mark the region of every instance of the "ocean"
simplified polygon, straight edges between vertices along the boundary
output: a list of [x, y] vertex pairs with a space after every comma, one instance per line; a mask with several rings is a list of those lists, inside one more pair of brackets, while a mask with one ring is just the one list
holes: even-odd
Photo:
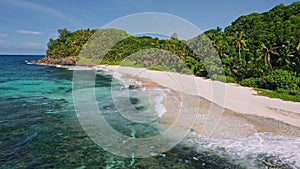
[[[185, 168], [190, 169], [195, 168], [199, 169], [246, 168], [265, 168], [269, 167], [280, 168], [298, 168], [300, 155], [300, 141], [298, 137], [275, 135], [268, 133], [255, 134], [249, 138], [233, 140], [222, 140], [208, 139], [192, 133], [183, 141], [167, 152], [162, 152], [146, 158], [124, 157], [116, 155], [104, 149], [93, 141], [83, 129], [77, 117], [73, 102], [72, 91], [73, 67], [58, 67], [26, 64], [29, 61], [38, 59], [44, 56], [33, 56], [1, 55], [0, 60], [0, 161], [0, 169], [21, 168], [105, 168], [109, 169], [120, 168]], [[126, 136], [137, 138], [145, 138], [158, 135], [162, 132], [159, 123], [159, 118], [145, 124], [127, 119], [118, 111], [129, 112], [128, 104], [121, 102], [127, 97], [123, 78], [114, 78], [111, 74], [98, 69], [96, 79], [95, 90], [97, 103], [100, 110], [113, 129]], [[168, 91], [160, 88], [155, 89], [135, 88], [130, 88], [130, 100], [135, 109], [150, 116], [156, 115], [161, 116], [158, 111], [164, 109], [160, 103], [161, 99]], [[112, 86], [116, 92], [113, 98], [111, 94]], [[119, 107], [115, 105], [116, 100], [120, 102]]]

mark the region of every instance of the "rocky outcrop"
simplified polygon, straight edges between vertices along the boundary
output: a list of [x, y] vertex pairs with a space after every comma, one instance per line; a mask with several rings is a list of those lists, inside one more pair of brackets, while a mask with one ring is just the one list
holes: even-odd
[[35, 60], [30, 62], [32, 64], [39, 64], [54, 65], [75, 65], [76, 63], [76, 58], [74, 57], [70, 57], [57, 59], [53, 59], [47, 56], [45, 56], [45, 57], [39, 60]]

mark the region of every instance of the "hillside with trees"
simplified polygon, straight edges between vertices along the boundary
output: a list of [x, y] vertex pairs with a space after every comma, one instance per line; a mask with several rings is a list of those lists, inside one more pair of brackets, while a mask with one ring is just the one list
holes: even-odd
[[82, 47], [96, 31], [97, 30], [88, 30], [90, 29], [84, 30], [80, 30], [73, 32], [70, 31], [65, 28], [64, 29], [60, 29], [58, 30], [59, 36], [56, 40], [50, 39], [48, 43], [48, 48], [46, 52], [48, 57], [55, 59], [68, 57], [73, 56], [78, 56], [79, 52], [80, 52]]
[[261, 14], [255, 13], [245, 16], [240, 17], [223, 31], [219, 28], [207, 31], [205, 33], [211, 40], [219, 55], [222, 59], [226, 76], [230, 76], [237, 82], [243, 85], [278, 91], [276, 92], [265, 92], [265, 94], [269, 96], [291, 98], [293, 95], [296, 100], [300, 101], [299, 92], [300, 82], [299, 78], [300, 70], [300, 2], [296, 2], [288, 6], [279, 5], [267, 12]]
[[[80, 30], [75, 32], [71, 32], [66, 29], [59, 29], [59, 37], [55, 40], [51, 39], [48, 44], [47, 57], [53, 59], [58, 59], [70, 57], [75, 57], [74, 61], [80, 64], [123, 64], [138, 67], [144, 67], [156, 70], [161, 70], [174, 71], [208, 77], [212, 79], [230, 82], [235, 82], [245, 86], [256, 87], [261, 94], [273, 97], [277, 97], [288, 100], [300, 101], [300, 1], [287, 6], [279, 5], [267, 12], [261, 14], [255, 13], [240, 17], [229, 26], [224, 29], [218, 28], [207, 31], [197, 37], [187, 41], [178, 40], [175, 32], [171, 39], [165, 40], [145, 36], [141, 37], [130, 36], [126, 32], [114, 29], [100, 30]], [[100, 39], [112, 39], [115, 44], [106, 44], [112, 45], [110, 49], [106, 51], [98, 51], [103, 46], [97, 46], [97, 43], [85, 43], [96, 33]], [[224, 74], [219, 68], [221, 64], [223, 66]], [[90, 58], [80, 56], [90, 56]]]

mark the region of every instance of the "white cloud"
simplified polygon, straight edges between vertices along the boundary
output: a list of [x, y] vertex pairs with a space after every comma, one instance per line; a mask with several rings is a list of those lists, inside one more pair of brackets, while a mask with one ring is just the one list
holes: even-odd
[[26, 42], [28, 43], [24, 43], [23, 46], [27, 47], [38, 48], [42, 47], [42, 44], [33, 42]]
[[7, 34], [0, 34], [0, 37], [7, 37]]
[[74, 22], [75, 21], [71, 18], [67, 16], [61, 12], [53, 8], [51, 8], [46, 6], [38, 5], [40, 4], [25, 1], [17, 0], [3, 0], [6, 2], [19, 7], [23, 8], [27, 8], [33, 10], [38, 11], [52, 15], [68, 21], [70, 22]]
[[[13, 44], [9, 41], [0, 39], [0, 48], [6, 48], [11, 46]], [[1, 51], [1, 50], [0, 49], [0, 51]]]
[[44, 33], [36, 31], [24, 30], [19, 30], [16, 32], [23, 34], [37, 35], [41, 35]]
[[8, 42], [9, 41], [3, 40], [0, 39], [0, 44], [7, 44]]

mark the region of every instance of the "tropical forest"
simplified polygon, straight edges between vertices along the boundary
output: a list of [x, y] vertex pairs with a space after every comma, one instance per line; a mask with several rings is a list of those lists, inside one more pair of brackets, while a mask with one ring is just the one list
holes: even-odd
[[[300, 2], [296, 2], [286, 6], [282, 4], [275, 7], [269, 11], [264, 13], [254, 13], [244, 16], [238, 18], [225, 28], [218, 27], [204, 32], [200, 35], [188, 40], [179, 40], [176, 32], [170, 35], [170, 39], [163, 39], [147, 36], [132, 36], [121, 30], [113, 29], [91, 30], [90, 29], [71, 32], [65, 28], [58, 30], [59, 36], [57, 39], [50, 39], [47, 51], [47, 58], [54, 60], [59, 60], [67, 58], [71, 59], [73, 63], [85, 65], [108, 64], [112, 65], [123, 64], [126, 66], [143, 67], [153, 70], [173, 71], [185, 73], [231, 83], [236, 83], [243, 86], [253, 87], [261, 95], [292, 101], [300, 102]], [[98, 50], [104, 47], [102, 43], [100, 46], [95, 43], [88, 43], [95, 34], [99, 35], [100, 39], [110, 39], [110, 43], [106, 43], [108, 50]]]

